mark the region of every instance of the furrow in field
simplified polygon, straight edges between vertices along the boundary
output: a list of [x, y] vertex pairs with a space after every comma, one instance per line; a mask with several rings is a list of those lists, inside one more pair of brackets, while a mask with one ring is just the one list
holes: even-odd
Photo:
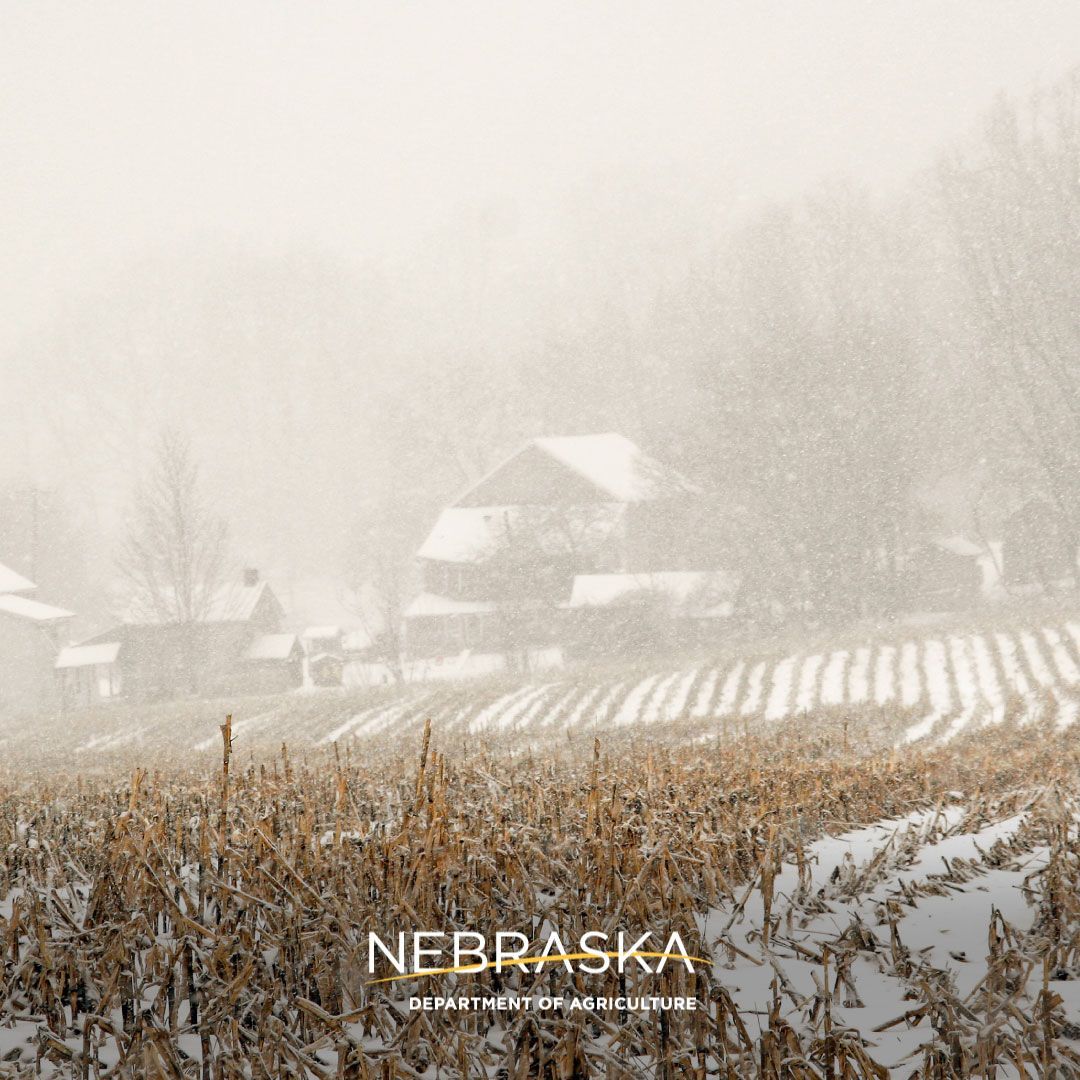
[[773, 672], [772, 684], [765, 710], [765, 719], [774, 721], [782, 719], [788, 714], [798, 657], [788, 657], [777, 664]]
[[894, 675], [894, 666], [896, 651], [894, 646], [883, 646], [878, 653], [875, 666], [874, 683], [874, 700], [877, 705], [882, 706], [886, 704], [894, 698], [895, 694]]
[[819, 653], [806, 658], [803, 662], [800, 672], [795, 705], [795, 711], [799, 713], [808, 713], [814, 708], [818, 678], [818, 674], [825, 659]]
[[648, 697], [643, 706], [640, 719], [643, 724], [651, 725], [656, 723], [666, 716], [665, 705], [679, 679], [684, 675], [680, 672], [675, 672], [658, 683], [653, 693]]
[[848, 694], [847, 699], [849, 704], [860, 704], [866, 702], [870, 695], [869, 671], [871, 658], [871, 648], [862, 646], [855, 651], [848, 674]]
[[747, 680], [746, 692], [740, 712], [741, 716], [750, 716], [760, 710], [763, 691], [763, 685], [766, 666], [765, 661], [759, 661], [751, 670]]
[[901, 705], [907, 709], [913, 708], [920, 700], [922, 696], [922, 690], [918, 662], [918, 645], [913, 642], [907, 642], [902, 647], [900, 657]]
[[944, 645], [939, 640], [929, 640], [924, 643], [923, 654], [923, 666], [928, 694], [933, 711], [940, 716], [948, 714], [952, 707], [952, 697], [949, 682], [947, 654]]
[[745, 666], [744, 661], [738, 661], [725, 678], [713, 715], [717, 717], [728, 715], [734, 710], [738, 694], [740, 683]]
[[1021, 631], [1019, 635], [1024, 654], [1032, 675], [1037, 683], [1043, 687], [1048, 687], [1053, 685], [1055, 681], [1054, 677], [1039, 647], [1038, 641], [1034, 634], [1028, 631]]
[[1015, 641], [1006, 633], [998, 633], [994, 635], [1008, 690], [1012, 693], [1026, 697], [1031, 691], [1030, 685], [1021, 667], [1018, 659]]
[[1042, 632], [1045, 640], [1051, 650], [1051, 654], [1055, 667], [1060, 678], [1067, 686], [1072, 686], [1080, 682], [1080, 672], [1058, 630], [1051, 628], [1044, 628]]
[[845, 649], [831, 653], [823, 674], [820, 693], [820, 704], [826, 706], [838, 706], [844, 704], [845, 695], [844, 686], [844, 677], [849, 655]]
[[696, 718], [701, 718], [708, 715], [715, 695], [719, 678], [719, 671], [714, 668], [708, 672], [701, 685], [696, 696], [694, 705], [691, 711], [691, 715]]
[[698, 673], [698, 669], [692, 669], [684, 675], [672, 694], [665, 708], [665, 719], [672, 722], [685, 713], [691, 692]]

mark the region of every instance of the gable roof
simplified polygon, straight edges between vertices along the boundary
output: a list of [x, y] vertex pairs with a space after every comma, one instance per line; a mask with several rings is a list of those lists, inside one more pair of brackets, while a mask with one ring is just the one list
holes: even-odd
[[55, 665], [56, 669], [73, 668], [113, 663], [117, 660], [122, 644], [114, 641], [95, 644], [87, 644], [68, 647], [60, 650]]
[[441, 511], [438, 519], [417, 553], [417, 558], [459, 563], [467, 563], [481, 561], [497, 550], [499, 539], [503, 534], [503, 511], [490, 508], [460, 507], [449, 507]]
[[0, 562], [0, 594], [25, 592], [36, 588], [34, 583]]
[[616, 432], [578, 436], [544, 437], [533, 440], [535, 446], [586, 480], [617, 502], [638, 502], [680, 494], [696, 493], [698, 489], [682, 475], [646, 454], [631, 440]]
[[[523, 463], [533, 458], [533, 471], [542, 471], [539, 464], [546, 461], [583, 482], [578, 489], [587, 501], [634, 503], [684, 494], [698, 494], [700, 490], [689, 480], [645, 453], [631, 440], [616, 432], [574, 436], [551, 436], [534, 438], [490, 471], [455, 500], [454, 506], [506, 505], [534, 503], [549, 504], [553, 501], [547, 491], [537, 497], [486, 499], [486, 490], [498, 487], [499, 477], [514, 472], [515, 466], [528, 471]], [[582, 501], [572, 495], [559, 501]]]
[[287, 633], [261, 635], [254, 638], [243, 655], [245, 660], [288, 660], [298, 648], [298, 635]]
[[959, 535], [938, 538], [933, 541], [933, 546], [940, 550], [960, 557], [977, 558], [985, 553], [985, 547], [972, 541], [965, 536]]
[[75, 617], [73, 612], [37, 601], [20, 595], [9, 593], [2, 593], [0, 597], [0, 613], [7, 614], [41, 623], [57, 621]]
[[[266, 581], [260, 581], [254, 585], [231, 583], [218, 587], [206, 600], [204, 615], [197, 621], [204, 623], [248, 622], [267, 593], [276, 605], [277, 600]], [[150, 603], [144, 600], [132, 603], [120, 619], [125, 625], [138, 626], [166, 625], [176, 621], [168, 611], [160, 612]], [[163, 590], [163, 602], [169, 606], [172, 590]]]

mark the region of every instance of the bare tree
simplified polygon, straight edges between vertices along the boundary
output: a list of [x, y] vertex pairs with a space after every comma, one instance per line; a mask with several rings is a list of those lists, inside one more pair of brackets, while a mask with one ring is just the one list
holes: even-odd
[[136, 485], [131, 516], [117, 565], [129, 588], [129, 621], [159, 624], [174, 633], [175, 657], [182, 682], [192, 692], [198, 688], [197, 626], [208, 618], [225, 582], [229, 559], [226, 524], [210, 510], [200, 489], [198, 468], [193, 460], [187, 436], [169, 428], [160, 435], [152, 470]]
[[396, 682], [401, 683], [404, 678], [402, 659], [404, 647], [403, 634], [404, 609], [411, 587], [411, 553], [407, 547], [388, 539], [385, 528], [378, 522], [355, 534], [347, 572], [347, 594], [344, 600], [347, 607], [356, 614], [372, 644], [372, 655], [384, 664]]
[[938, 169], [940, 205], [952, 239], [957, 266], [968, 287], [968, 314], [979, 364], [978, 375], [990, 389], [984, 414], [994, 419], [990, 438], [999, 472], [1017, 473], [1024, 499], [1036, 494], [1050, 503], [1072, 542], [1080, 535], [1080, 385], [1075, 352], [1080, 339], [1080, 259], [1076, 240], [1080, 235], [1080, 72], [1079, 68], [1046, 93], [1021, 106], [1002, 98], [987, 116], [979, 136], [951, 150]]
[[616, 553], [612, 547], [617, 525], [609, 510], [601, 506], [528, 506], [506, 511], [494, 525], [495, 548], [484, 567], [487, 597], [495, 602], [497, 609], [493, 629], [496, 642], [512, 666], [523, 671], [529, 668], [531, 651], [557, 641], [560, 605], [569, 598], [575, 574], [611, 569]]
[[888, 610], [895, 576], [895, 557], [908, 523], [908, 495], [919, 443], [911, 390], [917, 378], [902, 312], [894, 301], [892, 225], [861, 191], [832, 185], [798, 206], [767, 211], [736, 235], [719, 266], [715, 307], [717, 349], [714, 362], [701, 367], [702, 380], [715, 422], [700, 426], [713, 484], [727, 495], [731, 509], [717, 516], [717, 527], [731, 535], [731, 565], [741, 573], [741, 602], [752, 620], [803, 612], [813, 621], [846, 619], [864, 612]]

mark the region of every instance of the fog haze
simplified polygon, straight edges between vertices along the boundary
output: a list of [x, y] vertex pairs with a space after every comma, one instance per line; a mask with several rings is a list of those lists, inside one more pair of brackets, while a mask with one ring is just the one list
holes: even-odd
[[[800, 384], [783, 366], [824, 347], [835, 364], [814, 383], [867, 394], [894, 416], [904, 473], [887, 484], [937, 492], [953, 473], [958, 494], [937, 497], [951, 529], [981, 460], [1004, 451], [966, 405], [994, 396], [965, 380], [991, 329], [973, 322], [970, 284], [939, 189], [941, 161], [977, 145], [996, 100], [1026, 116], [1041, 93], [1052, 99], [1080, 55], [1080, 18], [1073, 3], [826, 3], [806, 4], [7, 4], [0, 8], [0, 227], [0, 380], [9, 418], [0, 432], [0, 480], [10, 491], [46, 490], [81, 538], [79, 597], [107, 593], [132, 491], [163, 428], [185, 431], [209, 497], [228, 523], [237, 557], [276, 573], [346, 575], [361, 534], [378, 524], [379, 544], [406, 561], [440, 506], [529, 436], [617, 430], [709, 486], [722, 475], [728, 504], [744, 513], [767, 475], [796, 475], [757, 438], [759, 408]], [[976, 206], [977, 151], [955, 206]], [[797, 446], [801, 461], [827, 437], [813, 422]], [[876, 358], [872, 372], [852, 369], [854, 355]], [[990, 213], [977, 226], [1001, 235]]]
[[533, 4], [6, 4], [0, 38], [0, 140], [5, 162], [0, 181], [4, 277], [2, 340], [8, 346], [33, 330], [35, 320], [138, 255], [231, 244], [269, 254], [317, 247], [353, 260], [401, 254], [469, 208], [498, 207], [523, 248], [554, 227], [550, 215], [573, 193], [586, 189], [600, 202], [610, 177], [634, 181], [675, 202], [686, 198], [675, 178], [712, 192], [712, 225], [760, 199], [795, 195], [820, 177], [843, 173], [880, 189], [925, 164], [935, 146], [964, 127], [997, 90], [1025, 91], [1060, 74], [1074, 60], [1080, 33], [1073, 3], [581, 4], [548, 2]]

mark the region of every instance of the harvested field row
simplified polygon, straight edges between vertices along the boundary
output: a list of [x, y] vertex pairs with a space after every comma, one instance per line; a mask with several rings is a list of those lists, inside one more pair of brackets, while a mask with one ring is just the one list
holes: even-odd
[[345, 692], [327, 692], [229, 702], [116, 707], [0, 725], [0, 746], [10, 757], [45, 764], [75, 762], [85, 770], [150, 751], [180, 760], [213, 754], [220, 715], [232, 710], [241, 747], [268, 752], [285, 741], [297, 747], [414, 737], [429, 717], [444, 736], [467, 741], [479, 736], [501, 745], [540, 746], [552, 738], [662, 725], [669, 736], [692, 741], [755, 731], [765, 725], [824, 711], [888, 714], [876, 739], [949, 741], [966, 729], [998, 724], [1007, 714], [1021, 724], [1045, 719], [1067, 727], [1080, 715], [1080, 623], [1064, 620], [1060, 625], [1030, 629], [959, 633], [779, 658], [747, 657], [652, 672], [624, 671], [604, 679], [587, 672], [527, 681], [506, 679], [476, 683]]
[[[885, 717], [823, 714], [774, 724], [767, 736], [687, 744], [667, 737], [667, 724], [617, 730], [606, 741], [553, 739], [543, 757], [459, 737], [459, 725], [433, 726], [431, 737], [310, 749], [306, 761], [285, 749], [269, 758], [234, 756], [228, 771], [217, 768], [86, 776], [4, 770], [0, 838], [6, 853], [0, 883], [0, 1053], [7, 1075], [176, 1078], [393, 1077], [911, 1077], [1076, 1075], [1080, 1064], [1080, 879], [1076, 811], [1080, 750], [1073, 729], [1013, 718], [948, 743], [874, 752], [869, 738]], [[365, 935], [415, 929], [519, 930], [533, 940], [548, 923], [572, 941], [586, 930], [678, 932], [707, 966], [586, 977], [549, 964], [370, 985]], [[410, 994], [688, 995], [705, 1004], [700, 1011], [663, 1013], [602, 1008], [573, 1013], [419, 1012], [408, 1009]]]

